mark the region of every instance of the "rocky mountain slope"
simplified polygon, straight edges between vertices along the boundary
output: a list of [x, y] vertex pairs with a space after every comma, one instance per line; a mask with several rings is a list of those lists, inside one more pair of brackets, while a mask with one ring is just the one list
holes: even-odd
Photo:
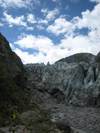
[[89, 53], [79, 53], [66, 58], [62, 59], [51, 65], [48, 63], [47, 65], [41, 64], [31, 64], [23, 65], [20, 59], [11, 49], [7, 40], [0, 34], [0, 132], [5, 133], [48, 133], [100, 133], [100, 53], [96, 56]]
[[28, 90], [26, 82], [27, 82], [27, 77], [26, 72], [22, 63], [20, 59], [11, 49], [7, 40], [0, 34], [0, 133], [63, 133], [57, 128], [56, 124], [52, 123], [49, 117], [48, 113], [41, 109], [35, 101], [31, 105], [30, 98], [30, 90]]
[[58, 61], [54, 64], [53, 65], [47, 64], [49, 65], [39, 64], [29, 64], [25, 66], [26, 70], [28, 73], [28, 79], [30, 87], [31, 88], [35, 88], [39, 90], [40, 91], [45, 91], [58, 101], [58, 103], [66, 103], [66, 105], [85, 106], [96, 106], [96, 107], [100, 106], [100, 79], [99, 64], [99, 60], [96, 58], [99, 58], [99, 54], [96, 56], [93, 55], [88, 53], [79, 53], [81, 54], [76, 54], [65, 59]]
[[51, 65], [48, 63], [47, 65], [41, 64], [29, 64], [25, 65], [25, 68], [28, 74], [28, 78], [27, 87], [30, 88], [32, 97], [31, 103], [33, 101], [37, 101], [38, 105], [43, 108], [47, 110], [48, 110], [52, 117], [52, 120], [56, 123], [61, 123], [65, 125], [70, 125], [74, 130], [74, 131], [78, 130], [79, 133], [83, 132], [88, 133], [99, 133], [100, 131], [100, 114], [99, 116], [100, 110], [100, 58], [100, 53], [96, 56], [93, 55], [88, 53], [79, 53], [56, 62], [55, 64]]
[[[22, 63], [19, 57], [13, 52], [12, 51], [9, 45], [9, 44], [5, 38], [0, 34], [0, 124], [4, 124], [3, 123], [4, 118], [9, 117], [9, 115], [14, 108], [19, 111], [23, 109], [25, 103], [23, 99], [27, 99], [26, 94], [24, 88], [26, 86], [25, 84], [25, 80], [24, 73], [25, 71]], [[22, 94], [24, 93], [25, 95]], [[5, 115], [6, 112], [6, 117]], [[23, 81], [23, 85], [22, 83]]]

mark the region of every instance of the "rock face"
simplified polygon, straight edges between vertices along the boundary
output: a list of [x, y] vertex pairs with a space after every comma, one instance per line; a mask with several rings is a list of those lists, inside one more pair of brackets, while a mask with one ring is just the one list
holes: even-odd
[[74, 63], [78, 63], [84, 61], [82, 62], [90, 63], [94, 61], [94, 55], [93, 55], [89, 53], [77, 53], [79, 54], [75, 54], [71, 56], [64, 58], [56, 62], [61, 62]]
[[85, 133], [99, 133], [100, 131], [100, 124], [99, 126], [100, 120], [99, 114], [100, 100], [100, 68], [99, 61], [100, 59], [99, 54], [96, 56], [93, 55], [88, 53], [80, 53], [61, 60], [52, 65], [48, 64], [47, 65], [41, 64], [29, 64], [25, 65], [25, 68], [28, 74], [28, 80], [27, 84], [28, 88], [30, 88], [32, 96], [32, 98], [31, 102], [35, 100], [38, 104], [38, 105], [45, 109], [49, 111], [52, 117], [52, 121], [56, 123], [60, 123], [60, 125], [70, 125], [71, 128], [74, 129], [74, 132]]
[[[2, 125], [4, 118], [7, 117], [8, 117], [14, 108], [19, 111], [24, 109], [25, 100], [24, 102], [25, 97], [27, 102], [26, 93], [24, 89], [25, 85], [25, 79], [26, 81], [24, 74], [25, 71], [22, 63], [19, 57], [13, 52], [12, 51], [9, 45], [9, 44], [5, 38], [0, 34], [0, 115], [0, 121]], [[5, 115], [6, 112], [6, 117]], [[24, 94], [26, 95], [23, 95]]]
[[39, 64], [30, 64], [25, 66], [27, 71], [28, 71], [29, 76], [28, 77], [29, 83], [31, 88], [36, 88], [39, 90], [44, 91], [48, 93], [59, 102], [63, 102], [67, 104], [75, 105], [80, 106], [99, 106], [100, 100], [99, 101], [100, 93], [100, 82], [99, 77], [100, 79], [99, 66], [99, 62], [97, 62], [98, 55], [95, 57], [94, 55], [86, 53], [82, 54], [80, 53], [67, 58], [61, 60], [52, 65], [48, 64], [49, 65]]

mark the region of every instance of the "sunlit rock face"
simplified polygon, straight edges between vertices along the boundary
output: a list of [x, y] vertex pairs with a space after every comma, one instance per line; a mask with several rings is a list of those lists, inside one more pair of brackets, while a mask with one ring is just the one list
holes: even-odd
[[48, 93], [59, 102], [63, 102], [67, 104], [82, 106], [99, 106], [100, 84], [99, 80], [100, 76], [99, 69], [99, 63], [97, 59], [98, 57], [99, 59], [99, 55], [95, 56], [91, 54], [87, 53], [79, 53], [81, 54], [76, 54], [67, 58], [65, 58], [59, 61], [52, 65], [48, 64], [49, 65], [39, 64], [29, 64], [25, 66], [27, 71], [28, 71], [28, 79], [30, 87], [34, 89], [34, 87], [42, 91], [44, 91]]
[[100, 131], [100, 108], [99, 110], [100, 104], [100, 71], [99, 58], [100, 60], [99, 54], [96, 56], [93, 55], [88, 53], [81, 53], [62, 59], [51, 65], [48, 63], [47, 65], [41, 64], [29, 64], [25, 65], [25, 68], [27, 72], [27, 80], [28, 78], [27, 86], [30, 90], [32, 96], [31, 103], [37, 102], [39, 106], [43, 108], [48, 111], [51, 116], [51, 120], [59, 126], [60, 126], [65, 129], [68, 125], [69, 126], [69, 130], [73, 130], [73, 133], [99, 133]]
[[[28, 78], [27, 86], [30, 90], [32, 96], [31, 103], [37, 102], [39, 106], [48, 111], [51, 116], [51, 120], [59, 126], [60, 126], [65, 129], [68, 125], [69, 126], [69, 130], [73, 130], [73, 133], [99, 133], [100, 131], [100, 100], [100, 71], [99, 58], [100, 60], [99, 54], [96, 56], [93, 55], [88, 53], [81, 53], [62, 59], [51, 65], [48, 63], [47, 65], [41, 64], [29, 64], [25, 65], [25, 68], [27, 72], [27, 80]], [[66, 129], [65, 132], [66, 133]]]

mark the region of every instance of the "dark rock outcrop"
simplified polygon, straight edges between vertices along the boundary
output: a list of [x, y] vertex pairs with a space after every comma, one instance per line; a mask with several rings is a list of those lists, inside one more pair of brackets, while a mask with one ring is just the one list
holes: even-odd
[[[25, 105], [27, 102], [27, 94], [25, 88], [26, 85], [25, 84], [26, 80], [25, 75], [25, 70], [21, 61], [19, 57], [13, 52], [12, 51], [7, 40], [0, 34], [0, 115], [0, 124], [2, 124], [5, 117], [6, 120], [8, 116], [9, 117], [11, 112], [14, 110], [16, 110], [20, 111], [24, 109]], [[6, 113], [6, 117], [5, 115]]]

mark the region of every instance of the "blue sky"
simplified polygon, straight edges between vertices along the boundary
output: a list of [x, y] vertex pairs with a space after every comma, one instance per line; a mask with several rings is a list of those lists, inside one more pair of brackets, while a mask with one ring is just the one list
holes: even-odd
[[95, 54], [97, 54], [100, 50], [100, 0], [15, 0], [0, 0], [0, 32], [7, 38], [10, 43], [12, 50], [16, 52], [20, 57], [22, 59], [23, 63], [40, 63], [44, 62], [45, 64], [49, 61], [50, 63], [54, 63], [56, 61], [60, 59], [76, 53], [83, 52], [89, 52]]

